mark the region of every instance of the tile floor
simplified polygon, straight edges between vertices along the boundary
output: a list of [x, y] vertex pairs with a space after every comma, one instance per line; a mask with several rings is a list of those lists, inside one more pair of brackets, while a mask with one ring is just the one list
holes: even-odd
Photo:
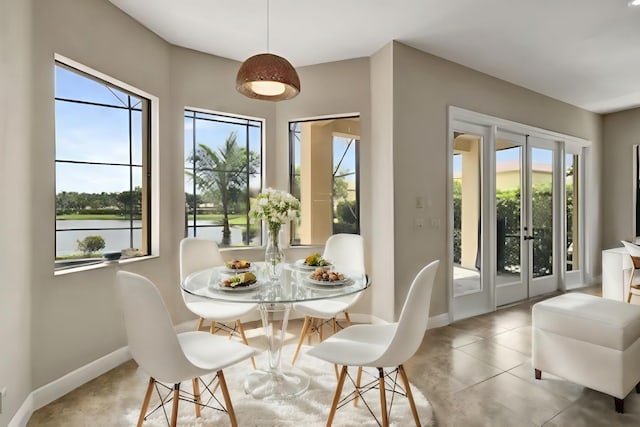
[[[640, 426], [640, 395], [633, 392], [625, 399], [625, 414], [618, 414], [614, 411], [612, 398], [603, 394], [543, 373], [543, 380], [535, 381], [531, 364], [531, 307], [536, 301], [529, 301], [488, 314], [456, 322], [448, 326], [429, 330], [418, 353], [405, 365], [412, 384], [424, 393], [434, 407], [436, 426], [459, 426], [524, 427], [534, 426], [557, 427]], [[66, 395], [34, 413], [27, 426], [117, 426], [111, 415], [130, 407], [139, 408], [147, 380], [136, 373], [136, 363], [129, 361]], [[295, 343], [301, 322], [292, 321], [287, 343]], [[260, 329], [256, 323], [250, 337], [251, 344], [258, 346], [261, 339]], [[589, 289], [585, 292], [597, 294], [598, 289]]]

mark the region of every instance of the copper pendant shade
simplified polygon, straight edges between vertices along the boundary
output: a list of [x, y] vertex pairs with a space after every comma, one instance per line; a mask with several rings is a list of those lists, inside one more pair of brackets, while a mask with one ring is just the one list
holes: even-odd
[[285, 58], [269, 53], [254, 55], [243, 62], [237, 74], [236, 83], [236, 89], [242, 94], [250, 98], [263, 100], [276, 101], [287, 100], [297, 96], [300, 91], [300, 81], [297, 73], [293, 66]]

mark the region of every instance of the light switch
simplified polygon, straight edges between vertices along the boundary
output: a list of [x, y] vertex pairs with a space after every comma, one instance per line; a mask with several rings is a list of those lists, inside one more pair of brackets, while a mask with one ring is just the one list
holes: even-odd
[[421, 197], [416, 197], [416, 208], [420, 209], [423, 208], [424, 208], [424, 199]]
[[422, 217], [416, 217], [414, 220], [415, 226], [420, 229], [424, 227], [424, 218]]

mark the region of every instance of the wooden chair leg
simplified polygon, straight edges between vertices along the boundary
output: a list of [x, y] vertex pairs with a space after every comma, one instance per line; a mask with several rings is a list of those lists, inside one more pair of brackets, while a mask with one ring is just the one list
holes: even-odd
[[632, 267], [632, 271], [630, 277], [629, 283], [629, 287], [627, 299], [627, 303], [629, 303], [631, 302], [632, 294], [632, 288], [634, 276], [636, 269]]
[[210, 327], [210, 333], [213, 334], [216, 332], [215, 327], [216, 322], [214, 321], [212, 321]]
[[179, 400], [180, 387], [180, 383], [176, 383], [178, 384], [174, 384], [173, 399], [171, 422], [170, 427], [176, 427], [177, 425], [178, 408]]
[[389, 425], [387, 409], [386, 400], [386, 394], [384, 374], [384, 371], [382, 367], [378, 368], [379, 376], [380, 405], [382, 417], [382, 427], [388, 427]]
[[360, 396], [360, 387], [362, 375], [363, 368], [360, 366], [358, 369], [356, 380], [356, 388], [357, 388], [355, 397], [354, 398], [354, 406], [357, 406], [358, 400]]
[[199, 389], [199, 379], [197, 378], [193, 378], [192, 380], [194, 397], [195, 411], [196, 416], [198, 419], [201, 415], [201, 397]]
[[350, 326], [352, 326], [352, 323], [350, 319], [349, 313], [345, 311], [344, 313], [347, 325]]
[[137, 424], [137, 427], [141, 427], [143, 423], [145, 416], [147, 410], [155, 383], [155, 378], [150, 377], [145, 395]]
[[198, 323], [196, 330], [199, 331], [200, 331], [202, 327], [204, 322], [204, 318], [200, 317]]
[[321, 320], [323, 319], [318, 319], [319, 327], [318, 325], [319, 339], [321, 343], [323, 340], [323, 336], [324, 322]]
[[337, 325], [338, 327], [337, 321], [335, 316], [334, 318], [333, 316], [332, 321], [333, 334], [337, 333]]
[[222, 370], [217, 371], [218, 379], [223, 396], [230, 421], [232, 427], [237, 427], [237, 422], [236, 418], [229, 393], [224, 376]]
[[347, 372], [347, 366], [343, 366], [337, 384], [333, 399], [332, 404], [329, 415], [327, 420], [326, 427], [331, 427], [333, 419], [335, 415], [342, 391]]
[[[246, 337], [244, 329], [241, 321], [239, 319], [236, 321], [236, 325], [238, 330], [245, 345], [249, 345], [248, 341]], [[252, 356], [251, 358], [251, 362], [254, 369], [256, 369], [256, 366], [254, 357]]]
[[405, 387], [405, 391], [407, 395], [411, 409], [413, 417], [417, 427], [421, 426], [417, 410], [411, 390], [409, 381], [403, 366], [401, 365], [397, 368], [403, 381]]
[[302, 344], [304, 339], [307, 334], [310, 327], [311, 322], [311, 318], [307, 316], [305, 316], [305, 318], [298, 342], [296, 350], [292, 359], [292, 360], [291, 364], [294, 365], [299, 353]]

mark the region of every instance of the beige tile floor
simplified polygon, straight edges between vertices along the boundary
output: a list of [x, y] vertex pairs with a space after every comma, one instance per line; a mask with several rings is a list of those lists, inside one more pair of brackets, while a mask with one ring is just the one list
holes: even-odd
[[[529, 301], [488, 314], [456, 322], [448, 326], [429, 330], [417, 354], [405, 365], [412, 384], [428, 398], [434, 409], [437, 426], [459, 426], [524, 427], [534, 426], [557, 427], [640, 426], [640, 394], [630, 393], [625, 400], [625, 415], [614, 412], [612, 398], [599, 392], [544, 374], [541, 381], [535, 381], [531, 364], [531, 307], [536, 301]], [[112, 416], [129, 408], [139, 408], [147, 380], [136, 373], [136, 362], [129, 361], [73, 391], [34, 413], [27, 426], [116, 426]], [[301, 321], [292, 321], [287, 343], [294, 343], [301, 325]], [[259, 325], [246, 325], [253, 328], [250, 340], [252, 345], [260, 346], [261, 338]], [[598, 289], [590, 289], [586, 292], [598, 294]]]

